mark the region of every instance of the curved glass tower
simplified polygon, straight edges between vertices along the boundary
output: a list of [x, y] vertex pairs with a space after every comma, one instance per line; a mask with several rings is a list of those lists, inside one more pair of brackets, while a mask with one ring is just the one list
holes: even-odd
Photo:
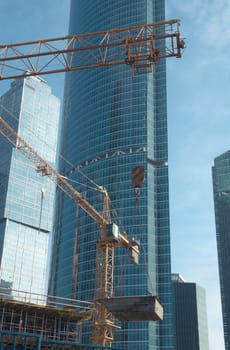
[[230, 262], [229, 254], [230, 242], [230, 218], [229, 214], [230, 210], [230, 152], [229, 150], [214, 159], [214, 166], [212, 167], [213, 187], [215, 214], [216, 230], [217, 248], [219, 271], [220, 286], [222, 310], [223, 325], [225, 346], [225, 350], [230, 350], [230, 278], [229, 274]]
[[[174, 350], [170, 254], [169, 214], [167, 151], [166, 64], [162, 61], [157, 64], [155, 73], [136, 75], [133, 79], [129, 65], [73, 72], [66, 74], [61, 154], [71, 163], [61, 162], [60, 172], [71, 179], [86, 184], [77, 189], [100, 211], [102, 207], [102, 195], [92, 190], [89, 178], [106, 187], [117, 214], [115, 221], [130, 235], [141, 241], [139, 266], [132, 265], [125, 250], [116, 249], [114, 285], [115, 296], [157, 295], [164, 305], [164, 322], [134, 322], [121, 324], [121, 329], [115, 332], [114, 346], [131, 350]], [[95, 246], [100, 234], [99, 230], [89, 217], [80, 210], [76, 211], [75, 205], [64, 194], [60, 194], [56, 207], [56, 218], [55, 239], [53, 243], [53, 259], [50, 283], [50, 294], [92, 301], [94, 291], [95, 263]], [[165, 19], [164, 0], [92, 0], [73, 0], [71, 5], [70, 22], [70, 34], [92, 32], [124, 26], [156, 22]], [[136, 166], [142, 166], [145, 170], [145, 179], [138, 198], [135, 193], [131, 179], [132, 169]], [[83, 342], [89, 343], [90, 328], [83, 329]], [[79, 169], [88, 176], [88, 180], [79, 174]]]

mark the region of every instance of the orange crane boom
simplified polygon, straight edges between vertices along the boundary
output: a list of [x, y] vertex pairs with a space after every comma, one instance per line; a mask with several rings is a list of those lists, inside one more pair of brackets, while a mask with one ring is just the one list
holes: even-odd
[[[0, 80], [2, 80], [55, 73], [72, 71], [125, 64], [131, 67], [133, 76], [135, 70], [147, 68], [148, 73], [160, 60], [170, 57], [180, 58], [186, 43], [181, 39], [179, 30], [180, 22], [179, 18], [170, 20], [149, 24], [132, 26], [97, 32], [72, 35], [62, 37], [12, 44], [0, 45]], [[118, 246], [124, 247], [128, 252], [132, 261], [137, 264], [139, 252], [138, 242], [134, 240], [129, 240], [126, 234], [119, 232], [119, 228], [111, 222], [109, 207], [109, 197], [105, 188], [99, 187], [104, 196], [104, 208], [103, 213], [98, 212], [81, 194], [68, 183], [67, 179], [60, 174], [54, 169], [0, 117], [0, 134], [7, 138], [10, 143], [34, 163], [36, 170], [44, 176], [47, 176], [98, 224], [101, 230], [101, 235], [96, 248], [96, 283], [94, 299], [95, 312], [93, 317], [92, 340], [95, 344], [111, 346], [113, 340], [114, 326], [114, 319], [104, 305], [100, 304], [97, 300], [113, 297], [114, 248]]]
[[0, 133], [19, 151], [28, 159], [32, 161], [36, 168], [36, 171], [41, 173], [43, 176], [47, 176], [82, 209], [101, 227], [101, 237], [97, 243], [96, 252], [96, 283], [94, 299], [94, 307], [95, 311], [93, 316], [92, 339], [95, 344], [104, 345], [111, 345], [113, 339], [114, 319], [112, 315], [107, 311], [106, 307], [98, 302], [98, 299], [113, 297], [113, 282], [114, 260], [114, 247], [124, 247], [128, 252], [131, 259], [134, 263], [138, 264], [138, 259], [139, 251], [138, 242], [132, 239], [130, 240], [125, 234], [120, 232], [117, 226], [111, 222], [109, 207], [109, 197], [106, 189], [102, 187], [98, 187], [104, 195], [104, 208], [103, 213], [98, 212], [73, 186], [68, 183], [67, 179], [60, 174], [41, 157], [32, 147], [11, 128], [12, 127], [0, 117]]
[[62, 72], [125, 64], [131, 65], [133, 72], [135, 68], [152, 67], [160, 60], [169, 57], [181, 57], [181, 52], [185, 45], [184, 41], [180, 37], [180, 20], [176, 19], [158, 22], [150, 24], [132, 26], [90, 33], [71, 35], [62, 37], [11, 44], [0, 45], [0, 80]]

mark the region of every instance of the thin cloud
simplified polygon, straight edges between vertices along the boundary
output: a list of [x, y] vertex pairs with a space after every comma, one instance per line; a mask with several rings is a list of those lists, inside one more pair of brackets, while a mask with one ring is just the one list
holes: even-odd
[[221, 1], [211, 0], [185, 2], [181, 0], [171, 0], [166, 2], [167, 18], [181, 18], [181, 32], [186, 38], [187, 47], [181, 60], [167, 60], [169, 135], [169, 165], [170, 187], [170, 203], [172, 254], [172, 264], [174, 269], [184, 275], [185, 279], [197, 282], [206, 289], [209, 330], [210, 350], [224, 350], [218, 271], [216, 239], [211, 169], [215, 157], [230, 149], [229, 133], [230, 127], [229, 79], [230, 29], [229, 25], [230, 9], [230, 2], [226, 0]]

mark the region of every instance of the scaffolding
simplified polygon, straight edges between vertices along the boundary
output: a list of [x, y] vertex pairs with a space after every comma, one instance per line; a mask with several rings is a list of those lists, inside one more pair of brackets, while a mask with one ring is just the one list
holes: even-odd
[[[39, 349], [112, 349], [111, 347], [92, 345], [84, 345], [76, 344], [79, 340], [79, 323], [92, 317], [92, 313], [100, 315], [99, 322], [94, 322], [94, 338], [98, 344], [111, 344], [113, 337], [113, 331], [114, 323], [112, 318], [104, 305], [110, 306], [118, 317], [124, 320], [158, 320], [163, 318], [163, 309], [156, 297], [144, 302], [144, 307], [136, 305], [137, 299], [132, 299], [125, 311], [120, 306], [121, 299], [104, 300], [112, 295], [113, 259], [113, 253], [114, 241], [104, 236], [106, 225], [112, 224], [110, 218], [106, 219], [99, 213], [53, 169], [50, 173], [50, 166], [35, 152], [30, 153], [32, 149], [25, 142], [23, 147], [18, 147], [19, 136], [13, 131], [13, 139], [9, 139], [17, 148], [25, 151], [30, 159], [39, 159], [37, 170], [43, 174], [56, 179], [56, 184], [97, 222], [102, 228], [102, 238], [98, 245], [97, 266], [101, 266], [102, 257], [108, 258], [109, 263], [98, 270], [98, 281], [103, 278], [101, 300], [105, 301], [103, 306], [96, 300], [93, 306], [90, 302], [86, 305], [77, 305], [74, 300], [51, 297], [37, 303], [30, 303], [27, 299], [14, 301], [11, 291], [5, 294], [0, 292], [0, 350]], [[100, 67], [106, 67], [123, 64], [131, 66], [134, 77], [134, 71], [140, 74], [150, 72], [160, 60], [170, 57], [181, 58], [181, 53], [185, 46], [184, 40], [180, 38], [179, 26], [181, 22], [177, 19], [149, 24], [132, 26], [98, 32], [81, 34], [57, 38], [5, 45], [0, 45], [0, 80], [79, 70]], [[130, 241], [120, 233], [119, 238], [115, 240], [117, 246], [126, 247], [131, 253], [131, 258], [137, 264], [139, 251], [137, 241]], [[108, 200], [107, 193], [103, 190], [106, 200]], [[135, 305], [135, 312], [129, 310]], [[127, 304], [127, 300], [123, 299], [123, 303]], [[142, 304], [143, 299], [137, 301]], [[60, 43], [64, 46], [60, 49]], [[110, 289], [109, 294], [106, 288]]]
[[3, 350], [125, 350], [112, 347], [96, 345], [88, 345], [78, 344], [73, 342], [61, 341], [55, 341], [44, 339], [42, 339], [40, 335], [24, 333], [4, 331], [0, 331], [0, 349]]
[[65, 298], [41, 295], [31, 293], [30, 297], [32, 301], [36, 298], [39, 303], [35, 304], [27, 301], [29, 297], [28, 293], [18, 292], [17, 299], [15, 300], [16, 291], [1, 288], [0, 297], [0, 350], [6, 350], [11, 349], [15, 350], [20, 349], [34, 349], [38, 350], [43, 349], [85, 349], [81, 344], [81, 322], [88, 320], [92, 317], [93, 305], [92, 303]]

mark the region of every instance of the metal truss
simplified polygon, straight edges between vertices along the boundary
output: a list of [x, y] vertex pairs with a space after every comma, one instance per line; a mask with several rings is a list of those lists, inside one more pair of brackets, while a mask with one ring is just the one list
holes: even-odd
[[92, 68], [126, 64], [130, 65], [132, 69], [146, 67], [152, 67], [160, 60], [169, 57], [181, 57], [181, 52], [184, 47], [184, 41], [180, 37], [179, 25], [181, 20], [175, 19], [153, 23], [151, 24], [139, 25], [104, 31], [90, 33], [71, 35], [62, 37], [26, 42], [12, 44], [0, 45], [0, 80], [16, 78], [21, 77], [79, 70]]

